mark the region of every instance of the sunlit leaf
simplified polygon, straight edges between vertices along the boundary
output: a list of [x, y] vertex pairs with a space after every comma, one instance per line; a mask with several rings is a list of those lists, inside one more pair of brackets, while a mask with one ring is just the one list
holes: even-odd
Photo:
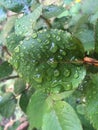
[[42, 128], [42, 130], [74, 130], [72, 129], [77, 130], [83, 130], [79, 119], [78, 118], [75, 112], [71, 106], [67, 103], [63, 101], [56, 101], [58, 102], [54, 102], [50, 107], [50, 111], [49, 109], [48, 111], [44, 116]]
[[46, 108], [46, 104], [45, 106], [46, 102], [47, 94], [44, 94], [46, 93], [42, 91], [38, 91], [34, 93], [31, 98], [28, 105], [27, 109], [27, 113], [30, 125], [31, 128], [35, 127], [40, 128], [42, 126], [43, 116], [44, 113]]

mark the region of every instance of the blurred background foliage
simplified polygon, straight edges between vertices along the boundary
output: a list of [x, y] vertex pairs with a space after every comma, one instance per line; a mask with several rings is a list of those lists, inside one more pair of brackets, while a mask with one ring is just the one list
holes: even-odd
[[[18, 45], [20, 41], [24, 39], [24, 37], [31, 36], [32, 32], [48, 28], [61, 29], [65, 31], [67, 31], [71, 33], [81, 41], [85, 49], [86, 55], [92, 54], [92, 52], [94, 49], [97, 40], [97, 38], [95, 42], [94, 28], [98, 17], [98, 0], [44, 0], [0, 0], [0, 130], [15, 130], [19, 127], [25, 122], [26, 124], [26, 116], [24, 112], [26, 111], [26, 107], [30, 98], [31, 94], [35, 91], [19, 77], [16, 72], [13, 68], [8, 62], [9, 58], [13, 52], [14, 48]], [[74, 92], [71, 98], [70, 96], [67, 100], [76, 110], [80, 118], [83, 125], [83, 130], [94, 130], [93, 126], [85, 118], [83, 115], [83, 107], [85, 107], [82, 103], [81, 105], [81, 100], [84, 101], [83, 96], [80, 91], [75, 93]], [[97, 50], [96, 48], [96, 54], [97, 52], [98, 48]], [[79, 88], [82, 89], [82, 86]], [[28, 92], [25, 90], [29, 90]], [[20, 108], [19, 106], [20, 103]], [[23, 111], [20, 110], [22, 109]]]

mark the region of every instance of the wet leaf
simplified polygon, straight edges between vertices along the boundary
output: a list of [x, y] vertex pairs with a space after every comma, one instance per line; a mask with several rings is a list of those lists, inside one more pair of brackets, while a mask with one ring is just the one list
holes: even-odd
[[12, 53], [13, 53], [15, 47], [19, 45], [17, 44], [20, 44], [20, 41], [24, 39], [25, 38], [21, 36], [17, 36], [15, 33], [11, 33], [10, 36], [9, 34], [6, 40], [6, 44], [7, 48], [11, 54]]
[[84, 49], [81, 44], [80, 41], [73, 37], [68, 33], [64, 32], [60, 30], [53, 30], [47, 31], [49, 30], [45, 31], [41, 31], [37, 33], [33, 33], [32, 36], [25, 39], [22, 44], [21, 44], [15, 48], [14, 53], [10, 62], [17, 70], [24, 79], [31, 84], [36, 88], [43, 87], [52, 92], [55, 93], [63, 92], [64, 90], [67, 91], [76, 89], [80, 83], [81, 83], [84, 78], [86, 73], [85, 68], [78, 60], [82, 59], [84, 55]]
[[42, 5], [39, 6], [32, 12], [27, 15], [25, 15], [22, 17], [16, 20], [15, 25], [15, 32], [17, 35], [21, 35], [24, 36], [32, 34], [33, 30], [33, 26], [36, 22], [36, 21], [40, 16], [42, 12]]

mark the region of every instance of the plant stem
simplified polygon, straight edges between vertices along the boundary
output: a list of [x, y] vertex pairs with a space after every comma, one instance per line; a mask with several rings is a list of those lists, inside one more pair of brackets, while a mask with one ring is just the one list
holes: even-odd
[[19, 76], [17, 75], [13, 76], [11, 76], [4, 78], [0, 79], [0, 82], [2, 82], [6, 80], [14, 79], [15, 78], [19, 78]]

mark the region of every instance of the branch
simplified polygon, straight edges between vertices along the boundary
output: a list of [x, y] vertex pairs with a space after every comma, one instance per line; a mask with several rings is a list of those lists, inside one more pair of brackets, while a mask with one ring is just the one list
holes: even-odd
[[49, 20], [43, 16], [41, 15], [40, 17], [44, 20], [49, 28], [51, 28], [51, 24]]
[[2, 82], [6, 80], [14, 79], [15, 78], [19, 78], [19, 76], [17, 75], [15, 76], [11, 76], [1, 79], [0, 78], [0, 82]]
[[10, 57], [11, 55], [8, 51], [7, 47], [6, 46], [2, 46], [2, 50], [6, 52]]

